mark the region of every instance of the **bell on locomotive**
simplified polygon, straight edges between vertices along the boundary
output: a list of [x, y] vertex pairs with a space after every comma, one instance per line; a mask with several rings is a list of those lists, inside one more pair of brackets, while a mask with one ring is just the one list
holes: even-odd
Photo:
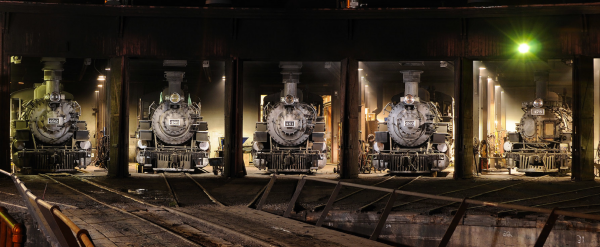
[[[196, 172], [205, 167], [209, 164], [210, 144], [209, 140], [208, 125], [201, 117], [201, 104], [192, 101], [190, 94], [186, 95], [182, 89], [181, 85], [186, 73], [182, 71], [164, 71], [168, 86], [159, 95], [158, 104], [152, 102], [148, 107], [148, 116], [139, 115], [138, 128], [136, 132], [137, 144], [137, 171], [141, 173], [145, 172], [160, 171], [187, 172]], [[165, 60], [162, 65], [172, 67], [187, 67], [187, 60]], [[140, 99], [140, 108], [144, 105]], [[140, 114], [144, 109], [139, 109]]]
[[519, 123], [516, 123], [516, 132], [508, 132], [508, 140], [503, 145], [507, 167], [512, 168], [516, 167], [518, 172], [533, 173], [542, 173], [569, 172], [571, 165], [572, 111], [559, 95], [553, 92], [548, 91], [549, 71], [535, 71], [534, 80], [536, 84], [536, 99], [530, 102], [522, 102], [522, 109], [524, 113]]
[[[419, 84], [422, 71], [414, 70], [399, 71], [403, 74], [403, 79], [405, 86], [404, 96], [400, 98], [399, 102], [390, 102], [383, 110], [390, 112], [385, 121], [378, 124], [378, 129], [375, 133], [375, 142], [373, 147], [376, 153], [373, 158], [373, 167], [377, 170], [387, 170], [391, 174], [414, 173], [431, 173], [435, 175], [446, 168], [450, 162], [449, 157], [451, 153], [450, 147], [452, 143], [452, 131], [453, 121], [451, 116], [445, 116], [441, 114], [438, 104], [429, 100], [427, 95], [419, 96]], [[424, 90], [424, 95], [428, 92]], [[391, 110], [386, 109], [391, 106]]]
[[61, 84], [63, 68], [66, 59], [53, 57], [42, 57], [44, 76], [44, 82], [32, 88], [21, 90], [11, 94], [11, 103], [19, 101], [19, 107], [11, 107], [11, 137], [13, 154], [12, 158], [17, 170], [23, 173], [54, 172], [73, 172], [76, 167], [84, 169], [91, 163], [91, 144], [89, 140], [89, 132], [85, 121], [80, 121], [81, 107], [74, 99], [73, 95], [63, 90]]
[[285, 172], [294, 172], [309, 173], [325, 167], [326, 161], [325, 123], [322, 115], [323, 99], [318, 95], [304, 93], [297, 88], [302, 66], [302, 62], [281, 62], [279, 66], [282, 70], [284, 89], [279, 93], [269, 95], [264, 98], [263, 107], [264, 116], [261, 122], [256, 122], [256, 130], [254, 134], [253, 149], [253, 163], [257, 168], [276, 173]]

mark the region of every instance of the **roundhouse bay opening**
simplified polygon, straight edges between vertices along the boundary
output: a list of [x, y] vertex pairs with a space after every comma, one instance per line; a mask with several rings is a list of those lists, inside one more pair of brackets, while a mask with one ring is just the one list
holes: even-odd
[[74, 172], [79, 169], [99, 169], [94, 167], [106, 168], [106, 142], [104, 136], [108, 135], [106, 114], [107, 110], [107, 80], [111, 76], [107, 59], [50, 57], [34, 57], [12, 56], [10, 67], [10, 119], [4, 121], [10, 121], [10, 136], [13, 171], [22, 174], [33, 174], [51, 172]]
[[359, 134], [360, 145], [359, 162], [359, 171], [364, 174], [380, 172], [398, 175], [421, 174], [446, 175], [453, 169], [454, 155], [454, 61], [365, 61], [359, 62], [359, 97], [360, 101]]
[[573, 118], [572, 59], [512, 59], [499, 61], [473, 61], [474, 93], [474, 153], [477, 173], [503, 172], [511, 174], [541, 175], [546, 174], [566, 174], [571, 172], [572, 159]]
[[200, 173], [209, 172], [217, 175], [223, 173], [222, 160], [223, 156], [224, 122], [224, 97], [226, 76], [225, 71], [225, 62], [210, 60], [190, 60], [130, 58], [129, 65], [130, 92], [129, 99], [129, 168], [131, 173], [178, 172]]
[[320, 62], [294, 61], [244, 61], [243, 81], [244, 93], [243, 135], [244, 141], [243, 155], [245, 164], [249, 173], [331, 173], [337, 169], [340, 153], [340, 91], [341, 63], [332, 61]]

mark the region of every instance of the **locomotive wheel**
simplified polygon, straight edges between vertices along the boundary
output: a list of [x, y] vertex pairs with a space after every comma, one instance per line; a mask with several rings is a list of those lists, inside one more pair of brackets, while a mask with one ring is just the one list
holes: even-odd
[[437, 171], [432, 171], [431, 173], [431, 177], [437, 177], [438, 173]]

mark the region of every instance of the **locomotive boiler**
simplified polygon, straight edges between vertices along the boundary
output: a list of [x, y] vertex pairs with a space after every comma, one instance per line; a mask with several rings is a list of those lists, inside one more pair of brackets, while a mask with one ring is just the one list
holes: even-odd
[[11, 134], [13, 154], [13, 162], [19, 171], [23, 173], [54, 172], [73, 172], [76, 167], [85, 168], [91, 163], [91, 144], [89, 140], [89, 133], [86, 122], [79, 120], [81, 113], [81, 107], [74, 99], [73, 95], [63, 90], [60, 82], [62, 79], [63, 65], [66, 61], [66, 58], [42, 57], [44, 76], [44, 82], [32, 88], [18, 91], [11, 94]]
[[[165, 77], [168, 82], [168, 87], [163, 90], [159, 97], [159, 103], [152, 102], [148, 108], [148, 118], [140, 116], [136, 133], [138, 147], [137, 152], [138, 172], [163, 171], [196, 172], [209, 164], [209, 159], [210, 146], [207, 122], [203, 121], [200, 104], [192, 102], [190, 94], [186, 98], [181, 85], [186, 72], [179, 71], [165, 71]], [[166, 60], [164, 66], [186, 66], [186, 62]], [[141, 109], [143, 104], [139, 104]]]
[[553, 92], [548, 92], [548, 87], [549, 75], [548, 71], [536, 71], [534, 77], [536, 84], [536, 99], [531, 102], [522, 102], [522, 109], [524, 113], [519, 123], [516, 124], [516, 132], [508, 132], [508, 141], [504, 143], [504, 148], [507, 167], [512, 168], [517, 167], [517, 171], [528, 173], [542, 173], [565, 172], [570, 170], [571, 162], [572, 111], [560, 96]]
[[325, 167], [326, 163], [325, 123], [322, 114], [323, 101], [321, 96], [305, 93], [297, 89], [302, 64], [298, 62], [280, 62], [282, 70], [284, 88], [281, 92], [265, 97], [263, 104], [263, 121], [256, 123], [256, 130], [254, 134], [253, 149], [253, 163], [257, 168], [276, 173], [285, 172], [294, 172], [309, 173]]
[[452, 117], [442, 115], [437, 103], [430, 101], [427, 91], [423, 90], [423, 97], [419, 97], [419, 84], [422, 71], [412, 70], [401, 71], [405, 85], [404, 97], [400, 97], [399, 102], [391, 102], [385, 108], [392, 106], [388, 116], [383, 123], [379, 123], [378, 129], [375, 133], [375, 142], [373, 147], [376, 153], [373, 158], [373, 167], [377, 170], [389, 169], [390, 174], [413, 173], [431, 173], [435, 175], [449, 165], [450, 147], [452, 143], [452, 129], [453, 124]]

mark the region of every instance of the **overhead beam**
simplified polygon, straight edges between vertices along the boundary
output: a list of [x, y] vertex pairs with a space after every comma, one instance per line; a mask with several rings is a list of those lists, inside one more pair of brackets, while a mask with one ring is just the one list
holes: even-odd
[[451, 7], [441, 8], [437, 7], [419, 8], [356, 9], [350, 11], [346, 9], [296, 9], [282, 8], [278, 9], [252, 8], [227, 8], [193, 7], [149, 6], [130, 6], [82, 4], [47, 3], [33, 2], [0, 2], [0, 9], [6, 12], [27, 13], [48, 13], [61, 15], [65, 14], [69, 15], [75, 13], [82, 15], [113, 16], [172, 17], [186, 18], [188, 17], [209, 18], [292, 18], [305, 19], [309, 18], [318, 19], [396, 19], [419, 18], [472, 18], [530, 16], [574, 15], [589, 14], [600, 14], [600, 3], [592, 3], [551, 4], [473, 7]]

